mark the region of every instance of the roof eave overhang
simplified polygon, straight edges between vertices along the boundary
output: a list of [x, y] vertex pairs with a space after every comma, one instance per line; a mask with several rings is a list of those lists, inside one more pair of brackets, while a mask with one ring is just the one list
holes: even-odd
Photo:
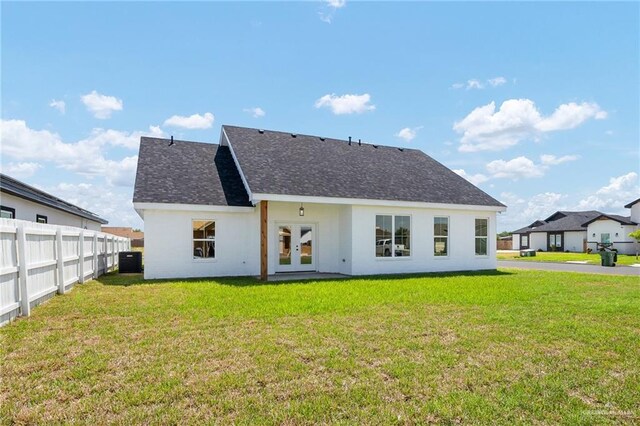
[[255, 211], [255, 207], [210, 205], [194, 204], [168, 203], [144, 202], [134, 202], [133, 205], [137, 213], [144, 219], [144, 212], [147, 210], [181, 211], [217, 212], [236, 213], [251, 213]]
[[254, 205], [261, 201], [271, 201], [326, 204], [359, 205], [370, 206], [386, 206], [416, 208], [442, 209], [455, 210], [468, 210], [502, 212], [507, 210], [507, 206], [497, 206], [475, 205], [444, 203], [434, 203], [410, 201], [386, 200], [351, 198], [330, 197], [295, 195], [272, 194], [266, 193], [253, 193], [251, 201]]

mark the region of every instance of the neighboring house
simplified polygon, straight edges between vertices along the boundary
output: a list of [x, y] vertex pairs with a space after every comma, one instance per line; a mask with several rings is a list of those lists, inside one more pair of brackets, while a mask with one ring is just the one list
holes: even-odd
[[144, 247], [144, 234], [142, 231], [136, 230], [130, 227], [118, 227], [102, 226], [102, 232], [123, 237], [130, 239], [132, 247]]
[[299, 271], [333, 272], [350, 275], [496, 269], [496, 212], [505, 211], [505, 206], [421, 151], [311, 136], [223, 125], [219, 144], [178, 141], [142, 137], [133, 199], [134, 207], [145, 221], [145, 278], [259, 275], [264, 279], [270, 274]]
[[640, 199], [625, 206], [625, 208], [631, 208], [631, 216], [626, 217], [617, 215], [602, 213], [598, 211], [583, 211], [579, 212], [559, 211], [544, 220], [537, 220], [528, 226], [517, 230], [513, 232], [513, 250], [528, 249], [551, 251], [583, 252], [589, 249], [596, 251], [598, 243], [612, 243], [612, 247], [625, 254], [635, 253], [635, 240], [627, 235], [635, 230], [640, 222]]
[[36, 222], [77, 227], [91, 230], [100, 231], [102, 224], [109, 223], [93, 213], [26, 184], [4, 174], [0, 174], [0, 214], [2, 218], [18, 219]]

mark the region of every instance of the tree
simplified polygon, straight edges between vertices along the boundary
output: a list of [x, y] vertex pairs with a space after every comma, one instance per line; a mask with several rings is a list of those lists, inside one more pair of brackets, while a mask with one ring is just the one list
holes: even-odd
[[636, 259], [638, 259], [638, 243], [640, 243], [640, 229], [637, 230], [628, 234], [630, 237], [635, 239], [636, 241]]

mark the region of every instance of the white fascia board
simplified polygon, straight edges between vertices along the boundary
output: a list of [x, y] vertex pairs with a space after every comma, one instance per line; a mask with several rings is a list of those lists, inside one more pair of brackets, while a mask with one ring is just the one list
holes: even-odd
[[154, 210], [177, 211], [196, 211], [200, 212], [204, 211], [211, 212], [246, 213], [254, 213], [255, 207], [220, 206], [214, 205], [185, 204], [171, 203], [154, 203], [138, 202], [134, 204], [134, 209], [143, 217], [144, 210]]
[[255, 193], [252, 196], [251, 201], [255, 204], [260, 201], [275, 201], [301, 203], [336, 204], [361, 205], [368, 206], [387, 206], [400, 207], [421, 208], [454, 210], [465, 210], [503, 212], [506, 211], [507, 207], [495, 206], [463, 205], [461, 204], [435, 203], [386, 200], [327, 197], [288, 195], [277, 194]]
[[222, 131], [220, 145], [224, 146], [224, 145], [228, 146], [230, 151], [236, 167], [239, 173], [244, 186], [249, 198], [249, 201], [253, 199], [251, 190], [245, 177], [235, 153], [228, 137], [224, 129], [224, 126], [222, 126]]

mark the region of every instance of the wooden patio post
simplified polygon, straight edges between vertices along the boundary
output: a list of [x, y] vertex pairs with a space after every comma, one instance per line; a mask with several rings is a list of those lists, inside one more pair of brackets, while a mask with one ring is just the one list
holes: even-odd
[[260, 279], [266, 282], [268, 274], [268, 242], [267, 244], [268, 236], [268, 230], [267, 232], [268, 224], [268, 201], [261, 201], [260, 204]]

